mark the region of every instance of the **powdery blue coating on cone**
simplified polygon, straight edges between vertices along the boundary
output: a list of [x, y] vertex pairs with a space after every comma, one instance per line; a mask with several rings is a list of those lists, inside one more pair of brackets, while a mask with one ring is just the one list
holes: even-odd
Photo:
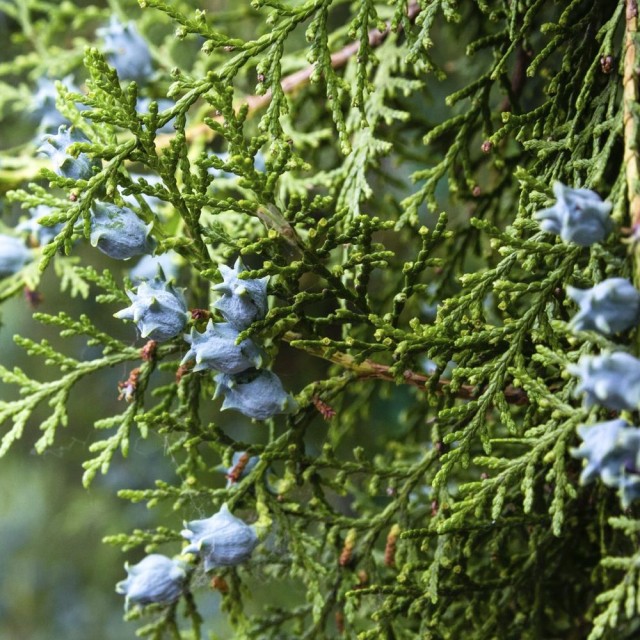
[[260, 279], [241, 279], [237, 276], [246, 269], [239, 258], [232, 269], [224, 264], [219, 267], [224, 282], [214, 285], [213, 290], [223, 294], [214, 304], [214, 308], [220, 311], [225, 320], [240, 330], [246, 329], [255, 321], [263, 318], [267, 311], [267, 288], [268, 276]]
[[112, 258], [122, 260], [149, 253], [153, 250], [154, 242], [149, 236], [153, 223], [145, 224], [131, 209], [107, 203], [96, 202], [91, 209], [92, 216], [91, 220], [90, 243], [102, 252]]
[[616, 352], [593, 356], [582, 356], [577, 364], [567, 366], [568, 371], [572, 374], [579, 377], [580, 381], [575, 390], [575, 396], [584, 394], [583, 403], [586, 409], [596, 404], [615, 411], [628, 410], [634, 410], [640, 407], [640, 360], [628, 354], [621, 352]]
[[627, 508], [632, 501], [640, 497], [640, 429], [631, 426], [624, 420], [619, 419], [590, 425], [578, 426], [578, 433], [583, 441], [580, 447], [571, 450], [572, 456], [584, 460], [584, 466], [580, 479], [581, 484], [586, 484], [598, 478], [607, 486], [618, 489], [623, 508]]
[[154, 604], [169, 605], [176, 601], [181, 595], [188, 576], [185, 564], [177, 560], [173, 560], [161, 554], [150, 554], [137, 564], [132, 566], [125, 564], [128, 575], [127, 579], [120, 582], [116, 585], [116, 592], [125, 596], [125, 607], [129, 608], [131, 604], [143, 606]]
[[611, 278], [601, 282], [592, 288], [583, 290], [568, 286], [567, 291], [568, 296], [578, 304], [580, 309], [570, 322], [572, 328], [578, 330], [596, 330], [605, 335], [609, 335], [624, 331], [638, 324], [640, 317], [640, 292], [627, 280], [623, 278]]
[[132, 80], [142, 83], [148, 80], [153, 72], [152, 61], [148, 45], [144, 39], [137, 30], [133, 22], [124, 25], [113, 15], [109, 25], [96, 30], [96, 34], [104, 40], [104, 52], [109, 62], [116, 70], [120, 79], [125, 80]]
[[579, 448], [571, 449], [571, 455], [576, 458], [584, 460], [584, 467], [579, 481], [584, 484], [590, 483], [599, 477], [608, 485], [620, 474], [620, 470], [630, 461], [629, 454], [625, 447], [624, 435], [630, 426], [625, 420], [618, 419], [589, 425], [580, 425], [577, 430], [583, 441]]
[[228, 323], [214, 323], [210, 319], [204, 332], [200, 333], [193, 327], [190, 335], [184, 336], [187, 343], [191, 345], [189, 350], [184, 357], [181, 365], [194, 359], [196, 363], [193, 370], [198, 371], [207, 369], [229, 374], [236, 374], [248, 369], [261, 366], [262, 362], [262, 355], [260, 350], [251, 339], [246, 339], [237, 346], [236, 341], [239, 334], [238, 330]]
[[589, 246], [604, 239], [612, 228], [610, 213], [612, 207], [611, 203], [603, 202], [599, 195], [588, 189], [572, 189], [557, 181], [552, 187], [557, 201], [552, 207], [534, 213], [534, 218], [541, 221], [540, 225], [543, 231], [559, 235], [564, 242], [570, 242], [583, 246]]
[[221, 410], [234, 409], [251, 418], [259, 420], [264, 420], [278, 414], [291, 412], [296, 409], [297, 405], [293, 397], [284, 390], [281, 381], [275, 373], [267, 370], [262, 370], [258, 372], [253, 371], [235, 376], [224, 374], [218, 374], [214, 379], [217, 385], [214, 397], [225, 396]]
[[0, 277], [4, 277], [15, 273], [19, 270], [32, 259], [32, 251], [27, 247], [22, 239], [0, 233]]
[[77, 180], [89, 180], [101, 167], [101, 160], [91, 160], [85, 153], [81, 153], [74, 157], [67, 153], [68, 148], [73, 144], [90, 142], [82, 133], [73, 127], [67, 127], [61, 124], [57, 134], [51, 134], [43, 136], [42, 143], [37, 152], [45, 155], [50, 158], [55, 173], [61, 176]]
[[135, 292], [127, 291], [128, 296], [132, 302], [130, 306], [113, 315], [120, 319], [133, 321], [138, 327], [142, 338], [151, 339], [161, 342], [166, 341], [182, 333], [189, 319], [186, 303], [180, 290], [160, 278], [156, 278], [151, 281], [141, 283]]
[[206, 571], [219, 567], [238, 565], [248, 560], [257, 544], [258, 539], [253, 527], [246, 524], [241, 520], [232, 515], [224, 503], [219, 512], [207, 519], [192, 521], [184, 524], [185, 528], [180, 534], [190, 543], [182, 552], [200, 555], [204, 563], [204, 567]]

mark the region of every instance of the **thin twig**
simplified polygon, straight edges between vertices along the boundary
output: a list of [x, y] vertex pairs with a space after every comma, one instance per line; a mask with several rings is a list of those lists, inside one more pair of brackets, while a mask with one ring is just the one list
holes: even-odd
[[[40, 172], [40, 165], [34, 165], [22, 171], [14, 171], [0, 172], [0, 192], [14, 188], [17, 183], [35, 179]], [[314, 64], [291, 74], [282, 79], [281, 86], [284, 93], [289, 94], [302, 87], [308, 83], [315, 68]], [[351, 58], [359, 52], [360, 42], [356, 41], [347, 45], [331, 56], [331, 64], [334, 69], [344, 67]], [[264, 108], [269, 105], [273, 97], [271, 90], [262, 95], [250, 95], [239, 102], [237, 109], [246, 104], [250, 115]], [[210, 141], [215, 135], [215, 131], [203, 122], [185, 129], [185, 137], [188, 143], [192, 143], [197, 140], [203, 140]], [[368, 36], [370, 46], [375, 48], [381, 45], [391, 32], [391, 25], [387, 21], [385, 29], [381, 31], [376, 28], [369, 31]], [[175, 133], [156, 135], [155, 143], [158, 150], [168, 147], [171, 142], [175, 137]], [[416, 1], [412, 0], [407, 7], [407, 16], [410, 22], [414, 22], [420, 11], [420, 6]], [[218, 115], [213, 117], [214, 121], [221, 123], [224, 116]]]
[[[308, 83], [315, 69], [315, 65], [312, 65], [284, 77], [281, 82], [282, 91], [287, 95], [304, 86]], [[347, 45], [337, 52], [331, 55], [331, 66], [335, 69], [341, 68], [346, 65], [351, 58], [357, 54], [360, 48], [360, 41], [356, 41]], [[250, 115], [268, 106], [273, 98], [272, 90], [269, 90], [262, 95], [251, 95], [245, 98], [239, 103], [238, 107], [246, 105]], [[189, 143], [199, 139], [211, 140], [216, 132], [203, 122], [185, 129], [185, 137]], [[391, 31], [391, 23], [387, 21], [385, 29], [381, 31], [377, 28], [371, 29], [368, 33], [369, 45], [374, 48], [380, 46], [386, 39]], [[417, 18], [420, 8], [417, 2], [411, 1], [407, 9], [407, 17], [412, 23]], [[175, 134], [163, 134], [156, 137], [156, 148], [163, 148], [169, 145]], [[224, 119], [222, 115], [217, 115], [212, 119], [220, 124]]]
[[521, 43], [516, 51], [516, 56], [515, 65], [510, 83], [510, 95], [505, 96], [499, 108], [499, 112], [505, 112], [513, 110], [517, 105], [512, 104], [512, 97], [517, 101], [521, 95], [527, 78], [526, 73], [527, 67], [531, 59], [531, 53]]
[[[287, 332], [283, 337], [292, 347], [301, 349], [308, 353], [339, 365], [353, 373], [360, 379], [375, 379], [398, 383], [400, 382], [423, 389], [433, 376], [418, 373], [407, 369], [403, 373], [401, 378], [393, 374], [392, 367], [366, 359], [358, 362], [355, 357], [332, 349], [312, 346], [306, 343], [302, 346], [302, 336], [292, 332]], [[503, 391], [505, 399], [510, 404], [523, 405], [528, 403], [528, 398], [525, 390], [509, 385]], [[471, 385], [461, 385], [453, 392], [456, 397], [464, 399], [473, 399], [482, 394], [482, 387]], [[443, 394], [451, 384], [451, 380], [440, 378], [436, 386], [436, 393]]]

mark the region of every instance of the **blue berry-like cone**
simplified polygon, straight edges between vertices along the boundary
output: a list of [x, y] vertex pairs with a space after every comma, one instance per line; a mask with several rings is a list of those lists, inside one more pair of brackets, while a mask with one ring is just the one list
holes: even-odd
[[204, 332], [200, 333], [193, 327], [190, 335], [185, 335], [185, 339], [191, 346], [181, 363], [183, 364], [191, 360], [195, 360], [194, 372], [207, 369], [229, 374], [236, 374], [251, 368], [260, 367], [262, 363], [262, 353], [252, 340], [246, 339], [238, 345], [236, 341], [239, 335], [239, 331], [228, 323], [214, 323], [210, 320]]
[[204, 567], [206, 571], [219, 567], [238, 565], [248, 560], [259, 541], [254, 528], [232, 515], [224, 503], [218, 513], [207, 519], [191, 521], [185, 524], [185, 529], [180, 533], [190, 544], [183, 549], [183, 553], [191, 553], [200, 555], [204, 562]]
[[151, 55], [147, 44], [132, 22], [124, 25], [113, 15], [109, 25], [96, 30], [96, 34], [104, 40], [104, 51], [110, 64], [115, 68], [120, 79], [127, 80], [132, 80], [142, 83], [149, 79], [153, 72]]
[[637, 410], [640, 406], [640, 360], [624, 352], [602, 353], [597, 356], [582, 356], [577, 364], [567, 366], [568, 371], [572, 374], [579, 377], [580, 381], [575, 390], [575, 395], [584, 394], [583, 402], [586, 409], [596, 404], [615, 411], [630, 410]]
[[61, 176], [77, 180], [89, 180], [101, 167], [101, 160], [92, 159], [84, 153], [80, 153], [76, 156], [69, 155], [67, 151], [72, 144], [80, 142], [90, 142], [79, 130], [61, 124], [57, 133], [43, 136], [43, 141], [37, 152], [49, 157], [52, 163], [54, 172]]
[[623, 278], [611, 278], [603, 281], [590, 289], [583, 290], [568, 286], [567, 290], [568, 296], [579, 305], [580, 309], [570, 322], [570, 326], [577, 330], [595, 330], [605, 335], [609, 335], [624, 331], [638, 324], [640, 317], [640, 292], [627, 280]]
[[280, 380], [276, 374], [267, 370], [256, 371], [252, 370], [245, 373], [234, 376], [226, 374], [218, 374], [214, 379], [217, 385], [215, 396], [223, 395], [224, 399], [221, 410], [234, 409], [239, 411], [246, 416], [258, 420], [264, 420], [278, 414], [291, 412], [297, 408], [297, 404], [293, 397], [285, 391]]
[[601, 242], [611, 230], [612, 226], [610, 217], [611, 203], [603, 202], [599, 195], [588, 189], [572, 189], [557, 181], [552, 188], [556, 197], [556, 203], [551, 207], [537, 212], [533, 217], [541, 222], [541, 227], [544, 231], [559, 235], [564, 242], [573, 243], [583, 246], [589, 246], [597, 242]]
[[178, 560], [174, 560], [160, 554], [151, 554], [135, 565], [125, 565], [128, 575], [127, 579], [120, 582], [116, 585], [116, 592], [125, 596], [125, 606], [128, 610], [130, 604], [144, 606], [151, 604], [169, 605], [175, 602], [182, 594], [188, 575], [186, 564]]
[[624, 420], [619, 419], [588, 425], [578, 426], [578, 433], [583, 440], [581, 447], [570, 450], [573, 457], [584, 459], [584, 467], [580, 478], [581, 484], [586, 484], [599, 477], [607, 487], [617, 488], [623, 508], [627, 508], [632, 501], [640, 497], [640, 429], [631, 426]]
[[151, 339], [161, 342], [166, 341], [182, 333], [190, 317], [182, 292], [161, 278], [158, 277], [151, 281], [141, 283], [135, 292], [127, 291], [128, 296], [133, 304], [113, 315], [120, 319], [133, 321], [137, 326], [142, 338]]
[[92, 208], [90, 239], [91, 244], [105, 254], [115, 259], [126, 260], [136, 256], [150, 253], [154, 247], [154, 241], [149, 236], [153, 223], [146, 225], [131, 209], [107, 203], [96, 202]]
[[240, 330], [245, 329], [257, 320], [264, 318], [267, 311], [267, 288], [268, 276], [260, 279], [239, 279], [239, 274], [246, 269], [239, 258], [232, 269], [224, 264], [219, 266], [223, 281], [213, 287], [214, 291], [221, 292], [221, 296], [214, 304], [214, 308], [219, 311], [227, 322]]

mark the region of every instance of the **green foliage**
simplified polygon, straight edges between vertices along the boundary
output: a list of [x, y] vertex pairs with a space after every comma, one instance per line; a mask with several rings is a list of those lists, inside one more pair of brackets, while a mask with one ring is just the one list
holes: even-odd
[[[1, 381], [18, 389], [18, 396], [0, 402], [1, 455], [31, 427], [43, 431], [35, 445], [39, 453], [65, 437], [57, 429], [69, 423], [68, 400], [85, 378], [127, 362], [121, 404], [95, 422], [83, 480], [86, 485], [127, 453], [133, 433], [160, 435], [176, 478], [120, 492], [121, 498], [153, 507], [166, 504], [186, 520], [215, 512], [224, 503], [255, 525], [262, 540], [247, 564], [206, 574], [198, 567], [180, 604], [130, 611], [128, 618], [153, 617], [137, 633], [149, 637], [199, 638], [211, 633], [198, 608], [199, 594], [209, 583], [222, 594], [222, 606], [238, 638], [579, 638], [632, 638], [637, 634], [640, 603], [637, 505], [622, 514], [613, 492], [598, 484], [578, 486], [580, 463], [570, 456], [578, 426], [610, 415], [598, 408], [582, 409], [565, 368], [584, 354], [634, 346], [628, 333], [611, 340], [590, 332], [570, 332], [567, 324], [576, 307], [565, 295], [566, 285], [588, 287], [608, 277], [630, 277], [635, 268], [620, 235], [629, 224], [622, 72], [626, 26], [624, 2], [525, 0], [509, 3], [379, 0], [227, 3], [149, 0], [110, 2], [108, 7], [26, 0], [0, 3], [13, 29], [14, 59], [0, 66], [4, 122], [19, 120], [45, 67], [55, 79], [74, 72], [80, 93], [58, 86], [57, 108], [91, 140], [69, 149], [101, 160], [102, 168], [86, 181], [59, 177], [35, 156], [35, 139], [13, 140], [0, 156], [0, 177], [8, 226], [20, 207], [50, 206], [47, 225], [64, 224], [52, 243], [34, 249], [38, 261], [0, 282], [0, 300], [38, 288], [42, 274], [53, 272], [61, 294], [96, 301], [86, 316], [34, 313], [34, 319], [87, 346], [90, 356], [71, 356], [64, 344], [16, 336], [16, 344], [58, 372], [43, 382], [16, 368], [0, 367]], [[201, 330], [211, 314], [212, 286], [222, 279], [217, 268], [241, 256], [249, 267], [243, 278], [269, 277], [270, 311], [240, 335], [262, 345], [300, 409], [259, 423], [220, 413], [212, 375], [179, 367], [188, 346], [180, 336], [162, 345], [132, 345], [134, 327], [120, 327], [110, 315], [127, 305], [131, 282], [115, 260], [106, 264], [87, 244], [94, 200], [130, 205], [153, 230], [158, 255], [172, 249], [179, 255], [193, 324]], [[595, 189], [612, 203], [616, 229], [603, 244], [580, 248], [541, 231], [532, 214], [550, 204], [555, 181]], [[111, 13], [132, 20], [149, 43], [156, 70], [147, 87], [121, 82], [92, 35]], [[181, 535], [159, 518], [156, 527], [107, 537], [120, 548], [179, 554]], [[224, 487], [218, 468], [241, 450], [260, 457], [252, 471]], [[173, 106], [136, 111], [139, 96], [173, 99]], [[174, 133], [156, 132], [173, 121]]]

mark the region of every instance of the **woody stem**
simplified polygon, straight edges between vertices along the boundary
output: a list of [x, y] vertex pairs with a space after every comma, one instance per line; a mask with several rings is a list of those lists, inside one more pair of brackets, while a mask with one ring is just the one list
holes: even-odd
[[623, 112], [624, 134], [624, 164], [626, 175], [630, 220], [633, 229], [640, 224], [640, 193], [638, 189], [638, 180], [640, 173], [640, 167], [637, 149], [637, 124], [633, 114], [633, 110], [637, 102], [638, 93], [636, 65], [636, 38], [638, 22], [638, 5], [637, 0], [627, 0], [626, 7], [626, 17], [625, 48], [623, 70]]
[[[378, 363], [369, 359], [358, 361], [354, 356], [328, 348], [310, 345], [302, 340], [302, 336], [293, 332], [287, 332], [283, 337], [292, 347], [301, 349], [310, 354], [324, 359], [336, 364], [353, 373], [360, 379], [375, 379], [392, 382], [407, 384], [423, 389], [433, 376], [419, 373], [407, 369], [399, 376], [394, 374], [390, 366]], [[528, 403], [528, 399], [524, 390], [509, 385], [503, 392], [508, 403], [520, 405]], [[481, 393], [482, 389], [473, 385], [459, 385], [454, 394], [457, 398], [470, 399], [475, 398]], [[443, 394], [451, 384], [451, 380], [440, 378], [436, 385], [436, 394]]]

